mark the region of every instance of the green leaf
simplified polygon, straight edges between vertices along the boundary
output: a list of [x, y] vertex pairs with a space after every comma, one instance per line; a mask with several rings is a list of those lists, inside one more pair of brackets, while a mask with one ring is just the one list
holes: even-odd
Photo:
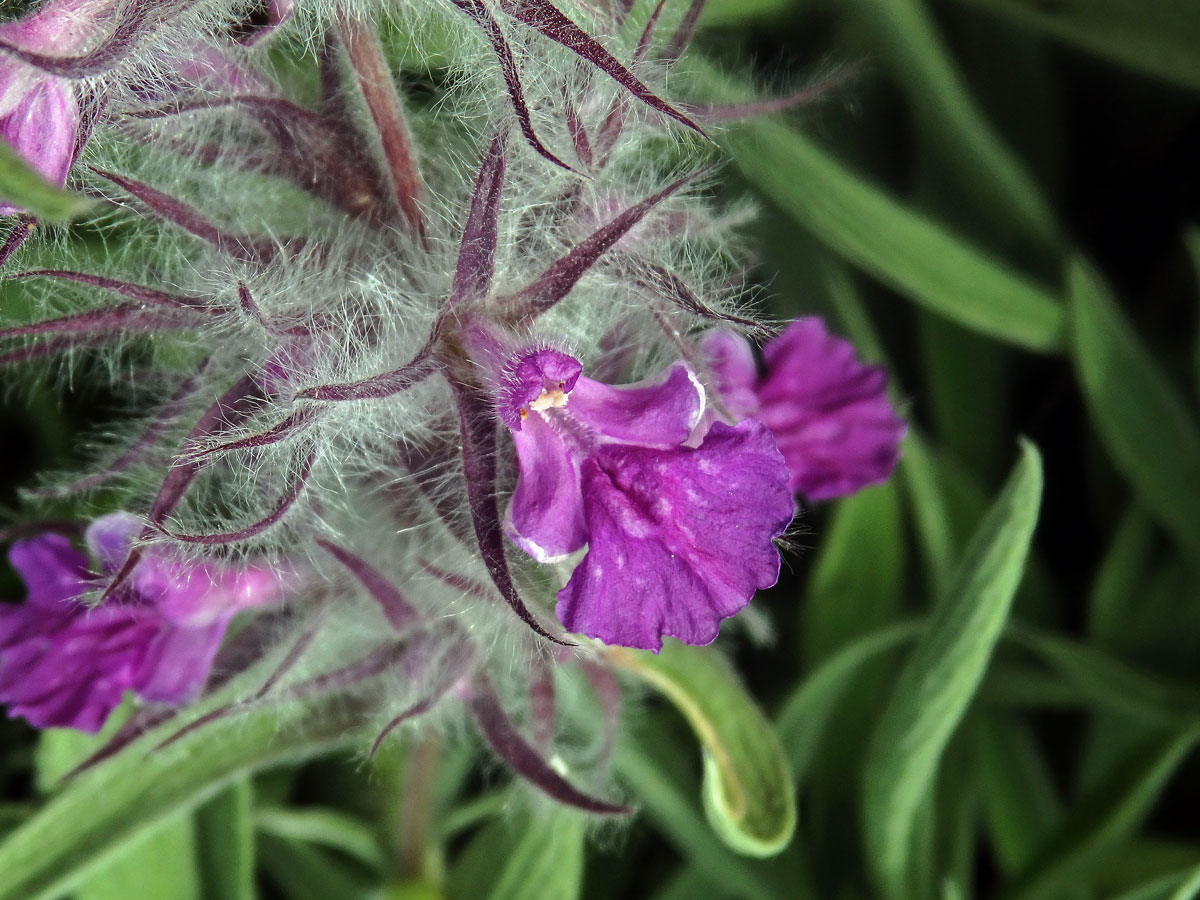
[[1003, 217], [1015, 231], [1031, 233], [1042, 244], [1055, 245], [1060, 240], [1053, 210], [1022, 160], [1006, 145], [998, 132], [979, 110], [923, 2], [919, 0], [854, 0], [851, 7], [872, 28], [875, 48], [882, 54], [927, 133], [927, 146], [953, 170], [961, 190], [961, 202], [971, 203], [990, 218]]
[[1200, 894], [1200, 868], [1196, 868], [1191, 874], [1170, 896], [1170, 900], [1195, 900]]
[[1091, 638], [1102, 646], [1110, 649], [1123, 647], [1123, 631], [1137, 618], [1138, 590], [1144, 579], [1155, 535], [1152, 525], [1144, 511], [1135, 505], [1129, 509], [1119, 524], [1092, 583], [1089, 600], [1088, 631]]
[[1100, 649], [1047, 632], [1013, 623], [1006, 636], [1033, 652], [1056, 671], [1078, 691], [1083, 698], [1098, 707], [1135, 716], [1142, 720], [1163, 724], [1193, 718], [1200, 710], [1200, 688], [1172, 683], [1164, 679], [1151, 676], [1131, 667]]
[[789, 696], [777, 718], [777, 729], [794, 777], [799, 784], [803, 782], [821, 739], [825, 733], [828, 720], [846, 690], [864, 665], [916, 638], [923, 628], [923, 623], [901, 623], [861, 637], [841, 649], [804, 680], [800, 686]]
[[1022, 720], [1014, 716], [1004, 717], [992, 713], [980, 717], [974, 730], [976, 763], [985, 824], [996, 859], [1004, 872], [1009, 875], [1027, 865], [1060, 817], [1061, 804], [1056, 794], [1051, 773], [1032, 732]]
[[248, 777], [235, 782], [200, 807], [195, 813], [197, 853], [205, 900], [252, 900], [256, 897], [253, 816], [253, 788]]
[[864, 839], [873, 874], [884, 896], [891, 898], [907, 897], [909, 856], [914, 838], [914, 821], [921, 799], [927, 794], [947, 744], [981, 680], [1022, 575], [1040, 505], [1043, 472], [1038, 451], [1027, 441], [1007, 485], [977, 530], [949, 588], [937, 601], [927, 630], [906, 665], [875, 732], [867, 758], [863, 786]]
[[1186, 882], [1192, 875], [1195, 870], [1189, 870], [1159, 877], [1139, 886], [1110, 897], [1106, 900], [1172, 900], [1171, 896], [1174, 890]]
[[1072, 327], [1071, 348], [1090, 414], [1116, 466], [1129, 480], [1139, 499], [1188, 553], [1200, 560], [1200, 427], [1174, 386], [1165, 377], [1114, 301], [1098, 274], [1086, 262], [1076, 259], [1069, 271]]
[[[804, 657], [808, 665], [815, 665], [852, 640], [894, 619], [898, 613], [903, 593], [906, 561], [903, 513], [895, 481], [864, 490], [839, 502], [823, 535], [812, 575], [804, 593]], [[872, 559], [872, 566], [863, 566], [863, 557]]]
[[547, 804], [541, 808], [524, 810], [515, 817], [493, 823], [476, 835], [458, 861], [450, 877], [448, 893], [451, 897], [476, 898], [480, 900], [577, 900], [582, 889], [586, 819], [577, 811], [558, 805]]
[[195, 831], [191, 815], [181, 815], [161, 824], [125, 845], [113, 858], [92, 872], [75, 889], [74, 900], [127, 900], [134, 897], [144, 897], [156, 900], [211, 900], [216, 900], [216, 896], [202, 892], [195, 851]]
[[[194, 845], [194, 830], [190, 815], [172, 817], [125, 844], [106, 861], [94, 869], [75, 891], [75, 900], [122, 900], [141, 895], [170, 900], [201, 900], [202, 896]], [[125, 719], [130, 707], [124, 707], [111, 717], [102, 734], [92, 735], [69, 729], [49, 729], [40, 735], [35, 756], [38, 786], [43, 793], [52, 793], [62, 778], [105, 743]]]
[[376, 900], [378, 893], [377, 887], [361, 877], [348, 871], [342, 863], [319, 849], [298, 841], [292, 841], [264, 834], [258, 837], [258, 852], [267, 873], [275, 885], [288, 900]]
[[712, 881], [740, 898], [747, 900], [774, 900], [786, 896], [795, 900], [814, 900], [813, 892], [797, 879], [789, 879], [785, 887], [758, 865], [753, 864], [731, 852], [702, 821], [699, 808], [680, 787], [670, 763], [677, 754], [676, 747], [666, 748], [667, 752], [653, 752], [650, 739], [625, 734], [618, 746], [615, 765], [619, 779], [628, 786], [642, 811], [665, 837], [695, 866], [703, 870]]
[[[995, 339], [1042, 352], [1059, 350], [1064, 340], [1065, 311], [1049, 290], [987, 255], [855, 175], [803, 134], [771, 118], [755, 118], [718, 134], [717, 141], [731, 153], [740, 170], [768, 198], [835, 251], [927, 309]], [[747, 94], [736, 83], [721, 76], [711, 64], [692, 58], [690, 76], [700, 95], [715, 102], [742, 102]]]
[[160, 750], [148, 752], [182, 724], [173, 722], [154, 730], [116, 756], [70, 782], [39, 813], [0, 844], [0, 900], [37, 900], [59, 896], [78, 884], [96, 868], [158, 824], [195, 807], [247, 773], [281, 763], [301, 760], [347, 746], [356, 740], [361, 718], [357, 704], [342, 702], [322, 711], [297, 703], [274, 707], [262, 707], [212, 722]]
[[1200, 43], [1200, 20], [1193, 0], [1056, 0], [1052, 3], [1039, 3], [1028, 0], [959, 0], [962, 4], [1006, 18], [1022, 26], [1053, 37], [1130, 68], [1196, 90], [1200, 90], [1200, 59], [1194, 50]]
[[1037, 900], [1061, 897], [1064, 888], [1075, 883], [1096, 862], [1135, 831], [1151, 809], [1169, 780], [1200, 739], [1200, 727], [1193, 725], [1181, 730], [1150, 735], [1116, 762], [1107, 778], [1075, 804], [1055, 835], [1046, 843], [1044, 850], [1012, 888], [1002, 895], [1005, 900]]
[[374, 830], [366, 823], [355, 817], [336, 809], [306, 807], [302, 809], [282, 808], [261, 808], [254, 815], [253, 824], [261, 832], [281, 838], [316, 844], [345, 853], [372, 869], [383, 872], [386, 862]]
[[53, 186], [29, 165], [8, 142], [0, 138], [0, 201], [23, 209], [42, 220], [50, 223], [66, 221], [81, 213], [91, 205], [85, 198]]
[[796, 0], [708, 0], [704, 8], [700, 22], [701, 28], [743, 25], [751, 21], [780, 15], [796, 8]]
[[666, 696], [682, 712], [701, 742], [704, 762], [703, 799], [709, 823], [726, 844], [741, 854], [762, 857], [778, 854], [790, 841], [796, 826], [794, 788], [779, 740], [774, 730], [724, 658], [711, 648], [692, 647], [669, 638], [659, 655], [611, 647], [605, 653], [618, 666], [642, 678]]

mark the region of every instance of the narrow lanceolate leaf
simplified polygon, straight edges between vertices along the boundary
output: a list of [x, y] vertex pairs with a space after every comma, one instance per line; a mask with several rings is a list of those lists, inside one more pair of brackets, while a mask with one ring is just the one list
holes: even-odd
[[203, 900], [256, 900], [255, 872], [253, 792], [250, 780], [245, 778], [233, 783], [198, 809], [195, 818], [196, 846]]
[[[1065, 311], [1051, 291], [899, 202], [849, 170], [803, 134], [776, 121], [755, 118], [717, 136], [747, 178], [778, 206], [840, 255], [929, 310], [1000, 341], [1039, 351], [1057, 351], [1064, 345]], [[690, 73], [700, 98], [719, 104], [746, 100], [744, 91], [717, 73], [712, 65], [693, 59]]]
[[1059, 897], [1085, 873], [1137, 830], [1156, 802], [1170, 779], [1200, 740], [1200, 727], [1192, 725], [1178, 731], [1150, 734], [1116, 762], [1105, 779], [1076, 803], [1072, 811], [1044, 847], [1043, 852], [1002, 896], [1006, 900], [1048, 900]]
[[802, 783], [836, 705], [864, 665], [913, 640], [921, 633], [922, 623], [900, 623], [865, 635], [844, 646], [817, 669], [789, 696], [776, 720], [776, 726], [794, 777]]
[[882, 50], [929, 137], [953, 171], [962, 189], [963, 202], [974, 203], [990, 218], [1003, 217], [1011, 227], [1036, 237], [1040, 242], [1052, 246], [1058, 242], [1058, 230], [1052, 209], [1026, 165], [1004, 142], [973, 100], [947, 49], [923, 0], [855, 0], [854, 5], [878, 38], [874, 44]]
[[974, 731], [974, 762], [985, 828], [993, 852], [1002, 872], [1011, 874], [1029, 863], [1062, 813], [1050, 769], [1029, 726], [1017, 717], [1003, 718], [993, 712], [979, 718]]
[[1040, 505], [1042, 482], [1040, 455], [1032, 445], [1024, 442], [1020, 459], [1004, 490], [976, 532], [954, 576], [932, 612], [928, 629], [907, 663], [874, 734], [865, 766], [863, 793], [864, 839], [873, 874], [883, 896], [896, 900], [908, 896], [909, 864], [919, 806], [931, 787], [943, 752], [978, 686], [1005, 621], [1023, 571]]
[[524, 811], [516, 817], [507, 816], [479, 832], [461, 855], [449, 877], [447, 895], [451, 897], [468, 897], [480, 900], [578, 900], [582, 887], [586, 818], [577, 812], [560, 807]]
[[29, 166], [10, 144], [0, 138], [0, 201], [22, 209], [47, 222], [65, 221], [79, 214], [90, 205], [86, 198], [58, 188], [48, 182]]
[[215, 722], [148, 756], [145, 752], [163, 737], [162, 728], [73, 780], [30, 820], [0, 844], [0, 899], [5, 900], [49, 900], [69, 891], [115, 853], [172, 816], [192, 809], [244, 774], [269, 766], [310, 757], [356, 741], [362, 713], [355, 703], [343, 702], [319, 710], [302, 703], [248, 710], [243, 716]]
[[1071, 267], [1069, 275], [1072, 314], [1071, 349], [1091, 416], [1115, 464], [1128, 479], [1145, 508], [1165, 527], [1183, 550], [1200, 559], [1200, 424], [1132, 328], [1095, 270], [1079, 259]]
[[1194, 51], [1200, 39], [1200, 20], [1193, 0], [1103, 0], [1057, 0], [1053, 3], [1032, 3], [1027, 0], [958, 0], [963, 4], [1002, 17], [1031, 30], [1045, 34], [1130, 68], [1200, 92], [1200, 57]]
[[[804, 658], [810, 666], [819, 663], [853, 639], [896, 618], [902, 600], [906, 562], [903, 516], [898, 482], [891, 482], [867, 489], [844, 499], [838, 504], [826, 529], [806, 592], [803, 616]], [[872, 560], [870, 567], [862, 564], [864, 557]]]
[[708, 822], [727, 845], [743, 855], [762, 857], [778, 854], [790, 841], [796, 826], [795, 791], [780, 742], [773, 728], [723, 658], [713, 649], [693, 647], [669, 639], [659, 655], [619, 648], [607, 648], [605, 653], [613, 663], [643, 679], [669, 698], [688, 720], [702, 745], [704, 765], [703, 796]]

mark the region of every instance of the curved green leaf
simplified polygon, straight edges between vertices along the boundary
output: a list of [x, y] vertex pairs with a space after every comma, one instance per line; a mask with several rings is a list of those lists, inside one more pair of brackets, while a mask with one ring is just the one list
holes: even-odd
[[710, 648], [691, 647], [670, 638], [658, 655], [610, 647], [605, 654], [617, 665], [648, 682], [673, 702], [687, 719], [702, 744], [704, 768], [702, 795], [710, 824], [727, 845], [745, 855], [763, 857], [779, 853], [789, 842], [796, 826], [795, 792], [780, 742], [771, 725], [723, 657]]
[[1120, 310], [1098, 274], [1085, 262], [1076, 258], [1069, 269], [1071, 308], [1071, 349], [1091, 416], [1114, 462], [1129, 481], [1146, 508], [1194, 558], [1200, 557], [1200, 426], [1174, 386], [1165, 377]]
[[1040, 507], [1042, 474], [1039, 452], [1027, 441], [1008, 484], [977, 530], [949, 587], [935, 606], [927, 630], [904, 669], [875, 732], [867, 758], [863, 787], [864, 838], [873, 874], [884, 896], [895, 899], [907, 896], [908, 868], [918, 807], [929, 790], [943, 752], [981, 680], [1020, 581]]
[[[852, 172], [801, 133], [771, 118], [755, 118], [716, 135], [718, 142], [731, 153], [737, 166], [762, 193], [836, 252], [931, 311], [998, 340], [1039, 351], [1056, 351], [1064, 344], [1065, 310], [1049, 290], [953, 235], [950, 231], [896, 201]], [[700, 94], [717, 102], [744, 101], [746, 91], [719, 74], [711, 64], [691, 57], [691, 78]]]
[[261, 707], [211, 723], [157, 751], [147, 752], [180, 726], [176, 722], [151, 732], [116, 756], [68, 784], [42, 810], [0, 844], [0, 900], [37, 900], [61, 895], [121, 848], [172, 816], [195, 807], [244, 774], [284, 762], [302, 760], [355, 742], [361, 721], [358, 705], [345, 701], [326, 711], [295, 703], [279, 707]]

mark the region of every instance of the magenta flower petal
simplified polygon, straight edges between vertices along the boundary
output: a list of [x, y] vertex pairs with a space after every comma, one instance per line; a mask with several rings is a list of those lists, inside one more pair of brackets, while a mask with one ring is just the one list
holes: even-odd
[[685, 442], [703, 413], [705, 406], [705, 392], [687, 365], [678, 363], [668, 368], [666, 377], [654, 382], [643, 382], [627, 386], [615, 387], [581, 376], [568, 396], [571, 415], [589, 427], [599, 436], [620, 442], [667, 448]]
[[843, 496], [888, 479], [899, 459], [899, 446], [907, 427], [886, 396], [886, 374], [881, 367], [861, 364], [850, 342], [830, 335], [820, 317], [807, 317], [796, 321], [763, 348], [767, 374], [759, 378], [749, 342], [731, 331], [709, 333], [702, 343], [725, 410], [736, 419], [753, 416], [764, 422], [771, 430], [789, 468], [791, 489], [814, 501]]
[[829, 335], [821, 318], [811, 317], [798, 320], [763, 348], [768, 373], [758, 386], [759, 416], [771, 429], [791, 471], [791, 487], [813, 500], [827, 500], [888, 479], [899, 458], [899, 444], [907, 429], [886, 396], [886, 372], [879, 366], [865, 366], [857, 360], [853, 346], [848, 341]]
[[528, 416], [519, 431], [512, 432], [518, 456], [520, 475], [506, 519], [506, 533], [519, 547], [539, 562], [555, 561], [581, 548], [586, 542], [578, 462], [551, 428], [540, 416]]
[[[74, 599], [87, 590], [91, 579], [87, 559], [73, 548], [67, 538], [58, 534], [47, 534], [16, 542], [9, 551], [10, 562], [28, 589], [28, 605], [46, 609], [60, 609], [65, 602]], [[19, 608], [0, 605], [0, 621]]]
[[[205, 683], [227, 627], [237, 611], [276, 599], [283, 582], [278, 574], [261, 567], [187, 563], [149, 547], [137, 561], [125, 585], [105, 603], [91, 608], [83, 601], [88, 590], [98, 585], [85, 560], [61, 535], [49, 534], [14, 544], [9, 557], [30, 591], [26, 604], [0, 606], [0, 702], [38, 728], [70, 727], [95, 733], [129, 691], [148, 701], [178, 704], [193, 699]], [[97, 519], [86, 531], [86, 542], [109, 574], [123, 564], [141, 528], [140, 520], [122, 512]]]
[[180, 705], [190, 702], [202, 689], [233, 614], [232, 612], [204, 627], [159, 629], [148, 644], [145, 658], [135, 677], [138, 695], [145, 700]]
[[759, 376], [751, 345], [743, 336], [728, 330], [719, 330], [708, 333], [701, 341], [701, 349], [708, 361], [716, 382], [717, 392], [726, 411], [737, 419], [756, 416], [760, 402], [755, 391]]
[[721, 621], [747, 606], [755, 591], [775, 584], [781, 561], [773, 542], [789, 526], [794, 507], [787, 485], [787, 469], [766, 427], [751, 419], [733, 427], [715, 423], [699, 448], [656, 449], [618, 444], [602, 445], [582, 466], [582, 488], [590, 549], [558, 596], [557, 614], [566, 627], [607, 643], [658, 651], [666, 634], [692, 644], [707, 644], [716, 638]]

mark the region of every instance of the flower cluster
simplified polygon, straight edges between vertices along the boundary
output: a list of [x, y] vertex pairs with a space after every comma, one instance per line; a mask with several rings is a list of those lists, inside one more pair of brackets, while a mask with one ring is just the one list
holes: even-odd
[[[211, 671], [218, 646], [234, 614], [267, 603], [287, 611], [263, 642], [245, 666], [270, 654], [267, 637], [291, 644], [252, 701], [360, 690], [399, 675], [399, 690], [384, 693], [381, 735], [457, 696], [486, 739], [518, 771], [557, 797], [600, 813], [622, 809], [577, 791], [523, 737], [505, 709], [543, 682], [545, 642], [562, 645], [559, 661], [610, 699], [612, 678], [595, 646], [562, 630], [604, 643], [658, 651], [665, 636], [700, 645], [775, 580], [781, 564], [777, 542], [794, 516], [794, 493], [826, 500], [887, 477], [903, 433], [877, 369], [862, 366], [817, 320], [800, 320], [764, 346], [764, 376], [741, 332], [761, 328], [720, 285], [735, 283], [718, 217], [699, 191], [706, 170], [666, 169], [682, 151], [705, 155], [703, 109], [664, 99], [667, 73], [691, 37], [695, 16], [659, 35], [660, 2], [640, 29], [630, 29], [631, 3], [599, 4], [589, 28], [548, 0], [428, 0], [397, 13], [442, 18], [464, 55], [432, 109], [406, 108], [378, 33], [380, 10], [269, 2], [246, 20], [243, 6], [219, 1], [114, 4], [102, 0], [50, 0], [30, 18], [0, 26], [0, 78], [8, 79], [9, 110], [54, 96], [58, 118], [3, 119], [0, 128], [25, 158], [105, 201], [119, 253], [102, 259], [67, 244], [54, 268], [22, 268], [27, 215], [0, 251], [10, 288], [58, 314], [0, 330], [0, 362], [124, 353], [118, 386], [154, 403], [139, 432], [101, 454], [83, 477], [49, 482], [40, 497], [83, 496], [102, 484], [135, 514], [108, 515], [87, 531], [98, 573], [64, 536], [49, 534], [13, 546], [13, 561], [31, 590], [25, 606], [0, 609], [0, 699], [36, 725], [96, 729], [129, 691], [148, 706], [188, 703]], [[311, 92], [275, 79], [262, 46], [280, 41], [297, 63], [315, 57]], [[513, 688], [515, 647], [530, 682]]]

